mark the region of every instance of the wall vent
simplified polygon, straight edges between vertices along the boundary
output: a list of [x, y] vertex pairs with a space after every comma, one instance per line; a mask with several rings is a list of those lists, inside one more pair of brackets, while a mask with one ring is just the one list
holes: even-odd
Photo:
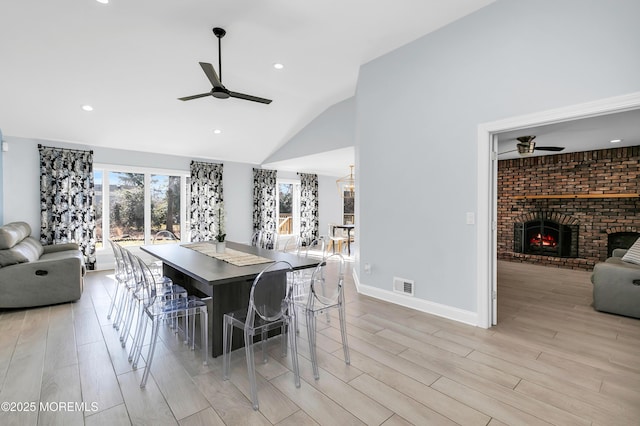
[[393, 290], [396, 292], [411, 296], [414, 296], [414, 281], [402, 278], [394, 277], [393, 282]]

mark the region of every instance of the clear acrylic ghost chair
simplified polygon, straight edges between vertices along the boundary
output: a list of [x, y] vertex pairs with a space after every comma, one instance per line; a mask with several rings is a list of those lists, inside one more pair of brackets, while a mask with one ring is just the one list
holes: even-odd
[[[203, 364], [207, 365], [208, 337], [208, 315], [206, 302], [209, 298], [202, 299], [194, 296], [166, 299], [158, 292], [158, 285], [153, 274], [149, 268], [140, 258], [136, 258], [136, 266], [142, 279], [142, 286], [143, 300], [141, 324], [134, 343], [133, 367], [137, 366], [142, 350], [148, 322], [152, 321], [151, 339], [146, 360], [146, 364], [140, 385], [141, 389], [145, 387], [149, 374], [154, 355], [161, 323], [165, 320], [180, 317], [185, 317], [188, 324], [190, 319], [193, 323], [192, 328], [195, 332], [195, 314], [200, 316], [201, 341]], [[192, 338], [192, 349], [196, 346]]]
[[[313, 273], [313, 269], [301, 269], [294, 272], [293, 289], [293, 299], [297, 302], [302, 300], [306, 302], [306, 296], [308, 292], [311, 277]], [[298, 257], [309, 258], [317, 258], [324, 259], [326, 252], [326, 240], [322, 237], [318, 237], [320, 238], [314, 239], [304, 246], [301, 246], [298, 252]]]
[[137, 272], [134, 261], [136, 257], [127, 249], [121, 246], [120, 247], [121, 254], [124, 266], [127, 276], [126, 287], [127, 293], [124, 297], [122, 308], [122, 313], [119, 322], [120, 339], [121, 345], [124, 348], [130, 335], [131, 329], [137, 308], [140, 301], [139, 295], [141, 284], [141, 278]]
[[[148, 296], [144, 290], [145, 278], [142, 270], [139, 265], [141, 259], [137, 256], [133, 255], [130, 251], [125, 251], [131, 265], [133, 280], [136, 284], [135, 288], [131, 291], [131, 299], [126, 326], [127, 331], [121, 343], [124, 348], [130, 333], [131, 327], [135, 324], [128, 360], [133, 363], [133, 367], [137, 368], [137, 360], [134, 360], [136, 350], [141, 336], [142, 326], [144, 318], [144, 312], [143, 308]], [[181, 286], [173, 284], [172, 280], [164, 276], [157, 272], [157, 268], [153, 265], [146, 265], [154, 279], [156, 296], [156, 303], [167, 303], [174, 299], [188, 297], [187, 291]], [[168, 317], [164, 319], [171, 320], [171, 327], [178, 333], [178, 319], [175, 315], [173, 318]], [[189, 342], [189, 322], [185, 320], [185, 344]], [[133, 323], [134, 316], [138, 319]]]
[[[116, 285], [114, 294], [110, 306], [107, 317], [107, 319], [111, 319], [111, 318], [115, 309], [117, 317], [122, 308], [123, 297], [126, 297], [126, 287], [127, 275], [122, 257], [122, 253], [119, 246], [116, 243], [109, 239], [108, 241], [114, 255], [115, 260], [114, 277]], [[113, 327], [117, 329], [119, 322], [114, 320], [113, 323]]]
[[328, 314], [329, 309], [337, 309], [339, 314], [340, 326], [344, 356], [346, 364], [350, 364], [349, 350], [347, 338], [344, 293], [344, 279], [345, 263], [341, 254], [334, 254], [326, 258], [316, 267], [310, 281], [309, 290], [306, 300], [302, 304], [299, 299], [296, 303], [306, 316], [308, 339], [313, 370], [315, 379], [319, 379], [316, 344], [317, 322], [317, 316], [321, 314]]
[[167, 230], [162, 230], [155, 233], [153, 238], [152, 240], [152, 244], [156, 244], [156, 243], [169, 241], [172, 243], [179, 243], [180, 239], [172, 232]]
[[[128, 303], [126, 309], [126, 317], [121, 328], [121, 332], [120, 336], [121, 346], [125, 347], [128, 339], [131, 334], [131, 329], [134, 324], [134, 320], [137, 312], [137, 320], [132, 338], [134, 342], [130, 350], [129, 357], [130, 362], [134, 356], [135, 344], [140, 328], [141, 319], [143, 318], [143, 313], [142, 309], [147, 295], [143, 290], [145, 282], [141, 271], [137, 265], [139, 258], [131, 253], [130, 251], [123, 248], [122, 250], [127, 270], [130, 271]], [[174, 284], [168, 277], [160, 276], [156, 273], [152, 273], [156, 287], [156, 292], [159, 299], [168, 300], [187, 297], [187, 292], [183, 287]], [[172, 322], [173, 327], [177, 330], [177, 322], [174, 318]], [[188, 328], [186, 332], [188, 337]]]
[[116, 316], [113, 322], [113, 326], [115, 329], [120, 331], [120, 341], [124, 341], [125, 331], [127, 324], [128, 314], [132, 304], [133, 293], [135, 290], [137, 284], [134, 276], [133, 275], [133, 270], [130, 262], [128, 250], [121, 246], [120, 244], [114, 243], [114, 254], [116, 258], [116, 262], [120, 262], [121, 276], [123, 279], [123, 285], [121, 291], [121, 295], [116, 308]]
[[[152, 240], [152, 244], [176, 244], [181, 242], [179, 238], [172, 232], [168, 230], [162, 230], [155, 233]], [[162, 261], [156, 261], [152, 263], [152, 271], [157, 275], [162, 275]]]
[[282, 249], [282, 252], [295, 254], [299, 256], [302, 246], [302, 240], [300, 236], [295, 235], [287, 239]]
[[319, 237], [314, 239], [305, 246], [305, 250], [304, 257], [307, 258], [318, 258], [322, 259], [326, 256], [327, 252], [327, 245], [326, 241], [324, 237]]
[[255, 410], [259, 409], [253, 347], [254, 336], [261, 336], [263, 355], [263, 361], [267, 362], [265, 346], [269, 331], [281, 328], [281, 339], [283, 356], [287, 351], [286, 333], [290, 340], [290, 347], [296, 387], [300, 387], [300, 383], [297, 353], [297, 342], [295, 333], [288, 332], [289, 327], [293, 324], [294, 311], [291, 307], [291, 292], [292, 266], [288, 262], [280, 261], [268, 266], [256, 277], [252, 285], [251, 289], [248, 309], [225, 314], [223, 322], [223, 374], [224, 380], [228, 380], [230, 365], [230, 353], [232, 346], [232, 338], [234, 328], [242, 329], [244, 333], [244, 342], [248, 372], [250, 381], [252, 406]]

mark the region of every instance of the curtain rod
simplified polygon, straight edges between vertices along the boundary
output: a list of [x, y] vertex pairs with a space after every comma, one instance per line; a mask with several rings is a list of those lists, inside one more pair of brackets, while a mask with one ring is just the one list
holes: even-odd
[[84, 152], [88, 152], [91, 154], [95, 153], [92, 151], [94, 150], [85, 151], [87, 150], [79, 150], [68, 148], [61, 148], [55, 147], [45, 146], [41, 144], [38, 144], [38, 149], [47, 148], [60, 149], [58, 150], [71, 151]]

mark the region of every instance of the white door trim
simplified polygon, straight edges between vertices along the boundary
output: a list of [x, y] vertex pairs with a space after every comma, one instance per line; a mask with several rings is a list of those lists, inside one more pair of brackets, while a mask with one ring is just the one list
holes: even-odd
[[493, 235], [491, 220], [497, 215], [497, 204], [491, 201], [491, 186], [497, 183], [492, 179], [491, 166], [491, 147], [492, 135], [497, 133], [585, 118], [632, 110], [640, 108], [640, 92], [628, 94], [536, 113], [513, 117], [497, 121], [479, 124], [478, 129], [477, 205], [478, 209], [477, 218], [477, 297], [478, 327], [489, 328], [492, 322], [491, 314], [492, 294], [493, 285], [496, 281], [496, 272], [493, 266], [494, 260], [497, 256], [496, 247], [490, 242]]

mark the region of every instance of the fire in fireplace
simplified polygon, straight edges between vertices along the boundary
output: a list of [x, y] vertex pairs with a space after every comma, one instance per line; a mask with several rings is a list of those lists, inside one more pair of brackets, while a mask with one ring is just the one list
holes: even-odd
[[551, 235], [547, 234], [548, 235], [543, 235], [539, 232], [535, 237], [531, 238], [530, 242], [528, 243], [531, 245], [537, 246], [550, 247], [555, 248], [557, 245], [556, 239]]
[[578, 253], [578, 226], [562, 224], [548, 219], [542, 219], [538, 218], [527, 222], [514, 224], [514, 252], [519, 253], [558, 257], [577, 257]]

